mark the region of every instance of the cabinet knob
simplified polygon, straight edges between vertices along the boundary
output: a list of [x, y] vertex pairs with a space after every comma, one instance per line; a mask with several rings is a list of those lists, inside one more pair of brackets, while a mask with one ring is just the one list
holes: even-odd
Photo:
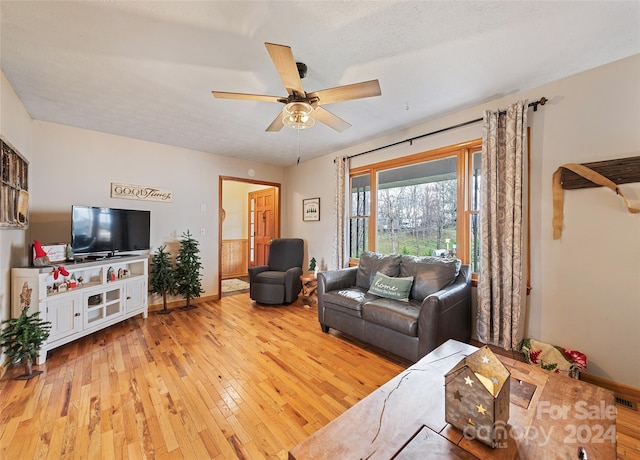
[[130, 300], [131, 298], [132, 297], [128, 296], [127, 295], [126, 300]]
[[75, 313], [74, 317], [75, 316], [78, 317], [82, 315], [79, 313]]

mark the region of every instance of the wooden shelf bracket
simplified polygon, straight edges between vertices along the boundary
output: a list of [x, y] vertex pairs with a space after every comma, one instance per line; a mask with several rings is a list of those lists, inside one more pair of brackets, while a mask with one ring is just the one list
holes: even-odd
[[640, 182], [640, 156], [582, 164], [570, 163], [560, 166], [553, 175], [553, 239], [559, 239], [562, 232], [563, 208], [563, 199], [564, 189], [576, 189], [605, 186], [609, 188], [623, 199], [629, 212], [634, 213], [640, 213], [640, 203], [634, 203], [625, 197], [618, 185], [635, 182]]

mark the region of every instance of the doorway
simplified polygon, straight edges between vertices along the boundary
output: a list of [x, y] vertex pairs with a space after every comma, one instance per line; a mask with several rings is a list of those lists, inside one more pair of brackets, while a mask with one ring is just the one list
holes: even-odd
[[224, 279], [227, 290], [231, 280], [239, 279], [248, 282], [248, 267], [265, 264], [268, 256], [268, 251], [270, 240], [280, 236], [280, 184], [227, 176], [219, 176], [219, 225], [218, 292], [222, 297]]

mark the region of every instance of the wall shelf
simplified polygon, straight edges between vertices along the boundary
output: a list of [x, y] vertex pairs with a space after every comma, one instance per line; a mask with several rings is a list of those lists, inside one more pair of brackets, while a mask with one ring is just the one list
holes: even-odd
[[5, 228], [26, 228], [28, 225], [28, 163], [17, 151], [12, 145], [7, 142], [4, 138], [0, 137], [0, 229]]

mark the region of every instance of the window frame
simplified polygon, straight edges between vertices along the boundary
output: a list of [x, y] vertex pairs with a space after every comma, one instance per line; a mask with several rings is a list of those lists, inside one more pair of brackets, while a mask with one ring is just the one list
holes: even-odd
[[[471, 209], [471, 190], [473, 154], [482, 150], [482, 138], [473, 140], [410, 155], [391, 159], [367, 165], [351, 168], [349, 172], [349, 189], [351, 194], [353, 178], [369, 174], [369, 201], [368, 228], [367, 245], [366, 250], [375, 252], [377, 241], [377, 181], [378, 173], [386, 170], [456, 156], [457, 190], [457, 215], [456, 230], [457, 256], [464, 265], [470, 263], [470, 216], [478, 212]], [[350, 235], [352, 219], [366, 217], [361, 215], [356, 216], [351, 208], [352, 201], [350, 197], [349, 202], [349, 226], [347, 230]], [[477, 273], [472, 273], [472, 278], [477, 281]]]

